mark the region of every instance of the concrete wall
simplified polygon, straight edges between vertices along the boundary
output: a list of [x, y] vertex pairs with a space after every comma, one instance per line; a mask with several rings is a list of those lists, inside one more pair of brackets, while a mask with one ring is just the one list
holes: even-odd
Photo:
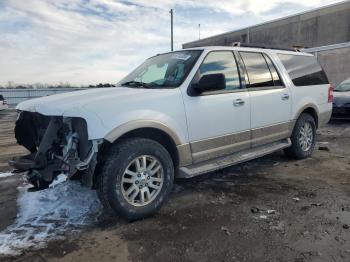
[[[326, 7], [265, 23], [207, 38], [184, 44], [184, 48], [204, 46], [215, 46], [230, 45], [234, 42], [248, 43], [254, 45], [279, 48], [290, 48], [294, 46], [300, 46], [305, 48], [326, 46], [331, 45], [350, 42], [350, 1], [347, 1]], [[350, 47], [345, 48], [322, 51], [317, 52], [317, 56], [321, 64], [325, 70], [329, 78], [331, 83], [335, 86], [346, 79], [350, 77]]]
[[314, 47], [328, 45], [345, 42], [350, 42], [350, 1], [342, 3], [285, 18], [239, 30], [188, 43], [182, 45], [186, 48], [201, 46], [226, 45], [230, 45], [234, 42], [238, 42], [279, 47], [284, 48], [289, 48], [293, 46]]
[[323, 67], [329, 79], [331, 84], [335, 87], [343, 81], [350, 78], [350, 47], [346, 48], [322, 51], [317, 53], [318, 60]]

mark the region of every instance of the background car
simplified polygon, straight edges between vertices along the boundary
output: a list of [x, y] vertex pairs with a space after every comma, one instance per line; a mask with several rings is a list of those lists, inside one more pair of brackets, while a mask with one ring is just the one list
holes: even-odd
[[0, 94], [0, 111], [3, 110], [8, 109], [8, 107], [6, 99]]
[[334, 119], [350, 119], [350, 78], [347, 79], [340, 84], [334, 89], [333, 112], [332, 117]]

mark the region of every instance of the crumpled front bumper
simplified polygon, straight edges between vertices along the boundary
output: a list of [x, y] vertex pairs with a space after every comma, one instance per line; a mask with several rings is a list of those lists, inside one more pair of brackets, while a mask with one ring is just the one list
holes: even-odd
[[44, 116], [37, 113], [29, 112], [20, 112], [16, 122], [15, 135], [18, 143], [30, 151], [29, 155], [13, 158], [8, 163], [19, 172], [26, 172], [29, 182], [38, 187], [46, 187], [60, 174], [66, 174], [68, 178], [72, 177], [78, 170], [83, 170], [88, 169], [95, 158], [98, 150], [99, 141], [92, 141], [88, 140], [86, 121], [80, 118], [66, 118], [58, 116]]

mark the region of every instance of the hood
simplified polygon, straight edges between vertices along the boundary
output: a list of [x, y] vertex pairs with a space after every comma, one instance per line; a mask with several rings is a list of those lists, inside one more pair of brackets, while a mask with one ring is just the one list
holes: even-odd
[[[179, 88], [165, 89], [151, 89], [120, 87], [114, 88], [101, 88], [76, 91], [34, 99], [23, 102], [18, 105], [17, 109], [23, 111], [36, 112], [43, 115], [52, 116], [77, 117], [85, 119], [87, 123], [89, 139], [100, 139], [104, 137], [115, 128], [130, 121], [147, 120], [151, 120], [169, 125], [175, 130], [186, 130], [184, 108], [181, 92]], [[181, 119], [181, 128], [178, 127], [179, 124], [173, 119]], [[186, 137], [182, 133], [180, 137]]]
[[130, 103], [141, 98], [158, 97], [155, 95], [171, 89], [149, 89], [139, 88], [117, 87], [115, 88], [98, 88], [79, 91], [74, 91], [28, 100], [17, 105], [16, 109], [23, 111], [37, 112], [44, 115], [67, 116], [76, 116], [76, 112], [81, 111], [90, 105], [101, 105], [106, 101], [115, 101], [115, 104]]

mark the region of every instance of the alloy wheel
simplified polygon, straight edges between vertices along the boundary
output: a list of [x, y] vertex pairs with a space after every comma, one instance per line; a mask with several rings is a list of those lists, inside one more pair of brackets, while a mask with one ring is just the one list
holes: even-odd
[[131, 161], [125, 170], [121, 180], [121, 186], [123, 195], [126, 201], [130, 204], [134, 206], [144, 206], [150, 204], [157, 196], [160, 192], [162, 188], [164, 180], [164, 172], [163, 167], [159, 160], [153, 156], [147, 155], [143, 155], [138, 157]]

